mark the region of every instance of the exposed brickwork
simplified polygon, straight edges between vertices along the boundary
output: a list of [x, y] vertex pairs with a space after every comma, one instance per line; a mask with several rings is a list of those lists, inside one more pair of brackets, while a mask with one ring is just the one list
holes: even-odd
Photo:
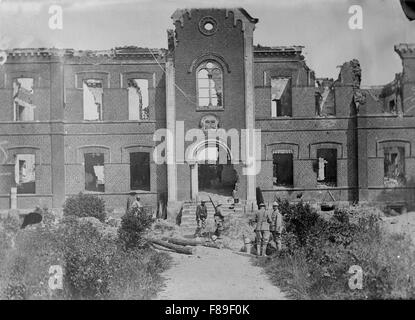
[[[173, 58], [175, 73], [175, 90], [176, 120], [184, 121], [184, 130], [199, 127], [200, 120], [204, 115], [213, 114], [219, 119], [219, 126], [227, 130], [233, 128], [240, 130], [246, 127], [245, 74], [244, 48], [250, 39], [245, 28], [257, 21], [242, 11], [217, 9], [177, 11], [173, 16], [175, 27], [175, 40], [170, 39], [170, 51], [144, 48], [118, 48], [106, 51], [42, 50], [25, 49], [11, 50], [6, 64], [0, 68], [0, 141], [8, 156], [4, 161], [0, 153], [0, 209], [9, 208], [10, 187], [14, 187], [14, 155], [20, 153], [34, 153], [36, 160], [36, 195], [18, 195], [18, 208], [30, 208], [40, 203], [59, 207], [65, 198], [85, 189], [83, 151], [88, 150], [105, 153], [105, 193], [100, 194], [109, 206], [121, 212], [130, 188], [129, 152], [141, 151], [150, 152], [151, 191], [141, 191], [143, 203], [154, 205], [161, 193], [167, 192], [167, 165], [155, 165], [152, 153], [155, 145], [153, 134], [157, 128], [166, 128], [166, 77], [163, 71], [167, 55]], [[329, 201], [328, 190], [337, 201], [402, 202], [414, 203], [415, 194], [415, 54], [413, 45], [402, 44], [394, 48], [403, 61], [403, 71], [389, 85], [373, 88], [360, 88], [360, 66], [356, 60], [343, 64], [339, 80], [328, 79], [324, 81], [333, 85], [335, 116], [321, 117], [316, 115], [315, 85], [314, 72], [307, 67], [300, 47], [269, 47], [253, 46], [253, 79], [255, 106], [255, 127], [262, 130], [261, 143], [261, 170], [256, 179], [256, 186], [262, 188], [266, 202], [273, 201], [275, 197], [284, 197], [296, 201], [300, 192], [303, 199], [313, 201]], [[215, 61], [223, 68], [223, 110], [200, 110], [197, 104], [196, 81], [196, 67], [206, 59]], [[35, 107], [35, 122], [14, 122], [12, 80], [17, 77], [29, 77], [34, 79], [33, 103]], [[385, 188], [383, 180], [384, 170], [383, 145], [402, 145], [405, 150], [406, 187], [392, 189]], [[128, 121], [127, 79], [131, 77], [147, 79], [149, 84], [150, 119], [145, 121]], [[82, 80], [93, 77], [103, 80], [103, 121], [89, 122], [83, 120], [83, 103]], [[292, 85], [292, 117], [271, 118], [271, 77], [290, 77]], [[333, 187], [322, 187], [317, 184], [317, 174], [315, 170], [316, 151], [319, 146], [337, 149], [337, 185]], [[288, 149], [293, 152], [293, 175], [294, 185], [292, 189], [274, 189], [272, 151]], [[177, 201], [189, 200], [191, 196], [191, 170], [187, 163], [177, 165]], [[199, 21], [208, 15], [217, 22], [217, 32], [208, 36], [200, 30]], [[240, 177], [239, 192], [242, 201], [247, 197], [247, 177], [242, 175], [242, 165], [234, 165]], [[397, 113], [390, 113], [387, 108], [391, 99], [396, 99]]]

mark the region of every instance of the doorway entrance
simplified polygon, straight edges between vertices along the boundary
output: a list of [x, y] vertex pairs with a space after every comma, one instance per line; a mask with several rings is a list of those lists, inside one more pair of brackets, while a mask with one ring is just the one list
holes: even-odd
[[198, 190], [210, 193], [214, 193], [226, 196], [231, 196], [237, 179], [237, 173], [232, 164], [211, 164], [203, 163], [198, 165]]
[[192, 164], [190, 165], [191, 173], [191, 191], [192, 199], [196, 199], [199, 192], [205, 192], [230, 197], [237, 181], [238, 181], [238, 175], [231, 161], [231, 153], [229, 147], [224, 143], [214, 139], [210, 140], [206, 140], [197, 145], [192, 152]]

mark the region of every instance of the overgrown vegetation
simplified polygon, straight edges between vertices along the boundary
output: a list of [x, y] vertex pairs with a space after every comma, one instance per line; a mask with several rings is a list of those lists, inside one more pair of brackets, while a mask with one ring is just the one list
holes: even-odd
[[[283, 236], [283, 250], [275, 254], [267, 261], [261, 262], [275, 283], [286, 291], [291, 297], [299, 299], [411, 299], [415, 298], [414, 271], [415, 261], [412, 243], [408, 237], [402, 234], [389, 234], [382, 229], [376, 216], [365, 212], [338, 208], [330, 219], [325, 219], [320, 216], [305, 203], [290, 204], [286, 201], [279, 200], [280, 208], [284, 215], [285, 229]], [[348, 272], [353, 265], [361, 268], [363, 272], [361, 289], [349, 285], [349, 280], [355, 275]]]
[[104, 223], [106, 217], [105, 204], [104, 200], [97, 196], [92, 194], [84, 194], [81, 192], [77, 195], [73, 196], [69, 198], [65, 201], [63, 211], [65, 216], [88, 217], [94, 217]]
[[[69, 200], [70, 208], [85, 208], [78, 211], [74, 210], [69, 212], [82, 212], [82, 215], [65, 213], [64, 218], [58, 221], [47, 219], [42, 223], [19, 230], [19, 218], [7, 218], [0, 221], [0, 299], [149, 299], [158, 291], [162, 283], [161, 273], [169, 266], [169, 258], [167, 254], [157, 252], [144, 244], [143, 234], [151, 223], [147, 216], [132, 213], [124, 220], [123, 232], [119, 233], [117, 229], [98, 220], [95, 213], [102, 212], [102, 203], [93, 196], [86, 196], [98, 207], [92, 207], [86, 204], [84, 195], [79, 195]], [[50, 266], [60, 266], [63, 270], [63, 289], [50, 289], [49, 282], [54, 274], [50, 272]], [[132, 226], [127, 228], [128, 222], [133, 222]], [[90, 207], [90, 212], [84, 209]], [[138, 245], [133, 245], [137, 239]], [[127, 246], [125, 240], [129, 241]]]
[[144, 232], [150, 227], [153, 221], [152, 216], [146, 211], [137, 207], [133, 207], [123, 216], [121, 221], [121, 225], [118, 231], [119, 238], [122, 242], [126, 249], [141, 248], [145, 247], [146, 241], [143, 237]]

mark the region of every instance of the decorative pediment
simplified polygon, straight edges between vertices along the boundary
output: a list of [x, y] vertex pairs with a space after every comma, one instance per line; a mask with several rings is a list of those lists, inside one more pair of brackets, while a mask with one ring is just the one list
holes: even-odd
[[208, 114], [208, 115], [203, 116], [200, 121], [200, 128], [204, 131], [213, 130], [217, 130], [219, 127], [219, 118], [212, 114]]

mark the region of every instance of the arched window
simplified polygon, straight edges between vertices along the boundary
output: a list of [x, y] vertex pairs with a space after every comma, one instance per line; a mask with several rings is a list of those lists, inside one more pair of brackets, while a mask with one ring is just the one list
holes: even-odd
[[198, 102], [198, 106], [202, 108], [223, 108], [223, 73], [221, 68], [219, 64], [213, 61], [205, 61], [198, 67], [197, 72], [197, 86]]

